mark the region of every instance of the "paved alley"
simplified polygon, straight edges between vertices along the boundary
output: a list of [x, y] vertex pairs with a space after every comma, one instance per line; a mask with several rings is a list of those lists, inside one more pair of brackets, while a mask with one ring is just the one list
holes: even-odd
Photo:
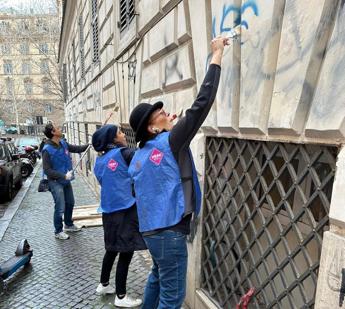
[[[14, 276], [7, 280], [5, 290], [0, 296], [0, 308], [6, 308], [11, 309], [16, 308], [115, 308], [112, 304], [114, 300], [114, 295], [102, 297], [95, 294], [95, 290], [99, 281], [102, 260], [104, 252], [102, 227], [87, 228], [76, 234], [71, 234], [71, 238], [66, 241], [56, 240], [54, 236], [53, 223], [53, 200], [50, 193], [38, 193], [37, 189], [40, 178], [38, 173], [32, 183], [23, 201], [10, 224], [0, 244], [0, 263], [13, 255], [20, 240], [26, 238], [33, 249], [33, 255], [30, 266], [17, 272]], [[137, 252], [131, 264], [128, 279], [128, 293], [135, 297], [142, 297], [144, 286], [150, 267], [150, 259], [147, 252]], [[97, 204], [97, 200], [80, 175], [73, 183], [76, 205]], [[110, 283], [114, 284], [114, 267]]]

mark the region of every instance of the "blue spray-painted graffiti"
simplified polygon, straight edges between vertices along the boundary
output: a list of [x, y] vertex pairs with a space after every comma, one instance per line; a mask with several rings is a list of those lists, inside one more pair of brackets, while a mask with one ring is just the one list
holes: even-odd
[[[218, 35], [225, 34], [223, 33], [229, 32], [233, 29], [232, 28], [225, 25], [226, 19], [228, 15], [232, 13], [235, 14], [234, 22], [234, 26], [233, 27], [240, 25], [246, 28], [247, 30], [249, 27], [247, 21], [241, 19], [242, 14], [248, 9], [251, 9], [256, 16], [258, 16], [259, 12], [258, 7], [255, 0], [250, 0], [246, 2], [240, 7], [233, 5], [224, 5], [219, 26], [219, 30]], [[217, 37], [216, 24], [216, 17], [214, 16], [212, 20], [212, 31], [213, 37]]]
[[[225, 37], [227, 33], [231, 32], [232, 29], [239, 25], [249, 30], [249, 25], [246, 20], [242, 20], [242, 16], [248, 9], [252, 10], [252, 11], [255, 16], [259, 16], [259, 11], [258, 6], [255, 0], [247, 0], [242, 6], [228, 5], [224, 4], [223, 7], [222, 13], [220, 14], [219, 31], [217, 31], [217, 17], [213, 15], [212, 22], [212, 36], [213, 38], [219, 35], [224, 35]], [[226, 24], [227, 17], [231, 14], [234, 14], [233, 28]], [[206, 61], [206, 72], [208, 67], [212, 54], [209, 54]]]

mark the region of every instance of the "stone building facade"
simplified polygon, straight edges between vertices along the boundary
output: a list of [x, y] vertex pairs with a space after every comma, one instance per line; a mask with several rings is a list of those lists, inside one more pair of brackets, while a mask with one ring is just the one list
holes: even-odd
[[[192, 308], [234, 308], [244, 294], [254, 287], [253, 308], [338, 308], [343, 266], [345, 267], [344, 251], [345, 219], [343, 204], [345, 197], [345, 110], [342, 73], [345, 69], [344, 53], [345, 9], [343, 1], [309, 0], [266, 1], [262, 0], [103, 0], [77, 1], [65, 0], [59, 55], [59, 63], [64, 76], [65, 94], [65, 107], [68, 136], [71, 142], [84, 143], [104, 121], [108, 113], [114, 111], [110, 122], [121, 124], [128, 134], [128, 120], [130, 112], [138, 102], [163, 100], [167, 111], [176, 112], [191, 105], [203, 80], [210, 56], [210, 39], [218, 35], [228, 36], [234, 26], [241, 25], [241, 34], [224, 53], [220, 86], [212, 109], [201, 130], [193, 141], [192, 148], [204, 193], [202, 214], [194, 224], [192, 234], [189, 239], [188, 288], [186, 302]], [[96, 153], [89, 153], [81, 168], [90, 185], [98, 189], [92, 171]]]
[[7, 126], [15, 126], [26, 133], [37, 133], [37, 127], [49, 121], [53, 121], [59, 123], [64, 121], [64, 116], [62, 87], [59, 79], [57, 59], [60, 25], [58, 13], [25, 15], [15, 12], [13, 14], [5, 13], [0, 15], [0, 60], [1, 64], [0, 77], [0, 117]]

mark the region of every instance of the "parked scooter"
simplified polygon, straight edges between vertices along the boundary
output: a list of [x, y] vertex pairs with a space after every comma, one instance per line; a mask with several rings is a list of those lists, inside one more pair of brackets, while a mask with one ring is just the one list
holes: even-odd
[[0, 265], [0, 293], [3, 291], [4, 287], [4, 280], [6, 279], [13, 274], [22, 266], [26, 266], [30, 264], [31, 258], [33, 254], [33, 250], [31, 249], [29, 244], [27, 240], [23, 239], [19, 244], [16, 250], [15, 255], [6, 261], [2, 262]]
[[38, 158], [40, 158], [40, 155], [37, 150], [39, 148], [36, 146], [25, 146], [24, 150], [25, 152], [20, 154], [21, 159], [22, 158], [28, 158], [34, 167], [36, 163]]
[[21, 163], [22, 161], [21, 171], [22, 177], [25, 178], [29, 176], [30, 176], [33, 171], [34, 167], [31, 161], [27, 158], [20, 158]]

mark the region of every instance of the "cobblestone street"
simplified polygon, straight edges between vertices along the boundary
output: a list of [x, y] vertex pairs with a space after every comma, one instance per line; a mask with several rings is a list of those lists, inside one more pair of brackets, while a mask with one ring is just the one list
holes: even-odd
[[[12, 277], [5, 281], [6, 285], [5, 291], [0, 296], [0, 308], [113, 308], [114, 294], [104, 297], [96, 295], [95, 290], [99, 281], [102, 260], [104, 252], [102, 227], [85, 228], [79, 233], [71, 234], [71, 238], [65, 242], [54, 238], [53, 219], [53, 200], [50, 193], [37, 193], [40, 177], [38, 172], [23, 201], [8, 228], [0, 244], [0, 263], [13, 255], [20, 240], [26, 238], [33, 249], [33, 255], [30, 266], [20, 270]], [[135, 253], [129, 272], [127, 288], [128, 293], [135, 297], [142, 297], [145, 283], [150, 267], [150, 259], [148, 253], [143, 251]], [[76, 206], [97, 203], [97, 199], [82, 178], [79, 175], [73, 184]], [[113, 267], [111, 282], [114, 286], [115, 267]]]

